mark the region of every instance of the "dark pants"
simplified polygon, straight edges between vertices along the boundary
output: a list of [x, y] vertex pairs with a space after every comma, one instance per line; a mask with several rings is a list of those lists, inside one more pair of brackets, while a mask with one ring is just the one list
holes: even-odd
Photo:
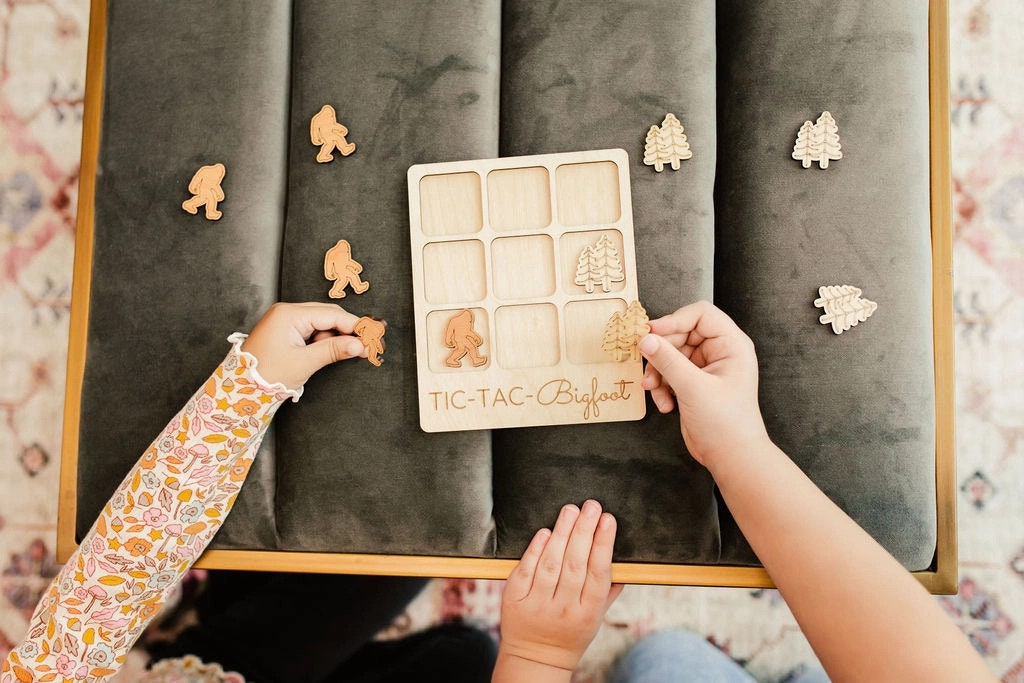
[[466, 682], [489, 681], [497, 650], [489, 635], [468, 627], [456, 625], [442, 626], [395, 641], [371, 642], [372, 636], [390, 624], [422, 589], [428, 580], [408, 578], [250, 572], [211, 571], [207, 587], [197, 601], [200, 624], [184, 631], [174, 642], [149, 648], [155, 660], [192, 654], [240, 673], [253, 683], [386, 683], [411, 680]]

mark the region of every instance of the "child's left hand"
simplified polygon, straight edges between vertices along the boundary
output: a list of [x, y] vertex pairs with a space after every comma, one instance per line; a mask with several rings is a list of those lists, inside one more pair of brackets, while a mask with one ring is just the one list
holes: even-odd
[[277, 303], [270, 307], [242, 345], [243, 350], [254, 355], [258, 361], [258, 373], [269, 383], [279, 382], [292, 389], [298, 389], [318, 370], [331, 363], [357, 357], [367, 357], [366, 349], [359, 340], [351, 335], [358, 317], [333, 304], [317, 303]]
[[574, 504], [563, 507], [553, 530], [541, 529], [534, 537], [518, 565], [509, 576], [503, 594], [501, 616], [501, 642], [494, 681], [517, 680], [567, 680], [597, 632], [606, 611], [621, 591], [622, 585], [611, 585], [611, 562], [617, 523], [611, 514], [602, 513], [600, 503], [589, 499], [580, 511]]

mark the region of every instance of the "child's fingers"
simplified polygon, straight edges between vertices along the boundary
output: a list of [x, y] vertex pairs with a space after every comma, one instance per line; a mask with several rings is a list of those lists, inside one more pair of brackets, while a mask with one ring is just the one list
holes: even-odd
[[547, 599], [553, 597], [562, 567], [563, 559], [569, 536], [580, 513], [579, 507], [570, 504], [563, 507], [555, 524], [550, 538], [541, 556], [535, 575], [532, 591], [542, 598]]
[[681, 308], [669, 315], [650, 321], [650, 327], [655, 334], [664, 335], [679, 333], [689, 334], [694, 331], [703, 339], [733, 334], [740, 331], [734, 321], [720, 309], [705, 300]]
[[301, 318], [295, 322], [304, 339], [308, 338], [318, 331], [333, 330], [346, 334], [351, 334], [359, 317], [334, 304], [318, 303], [305, 303], [300, 305], [302, 312]]
[[519, 562], [509, 576], [506, 582], [503, 599], [507, 601], [520, 601], [528, 595], [533, 584], [535, 572], [541, 556], [551, 536], [551, 531], [543, 527], [534, 536]]
[[313, 343], [336, 336], [338, 333], [332, 330], [330, 331], [319, 331], [313, 334], [309, 341], [311, 343]]
[[611, 514], [603, 513], [598, 523], [589, 557], [585, 583], [582, 589], [580, 600], [582, 604], [593, 609], [605, 608], [611, 584], [611, 568], [612, 556], [617, 525], [615, 518]]
[[578, 516], [568, 541], [555, 594], [556, 599], [577, 602], [586, 579], [588, 564], [595, 532], [601, 515], [601, 505], [593, 500], [586, 500]]
[[329, 364], [353, 358], [367, 356], [367, 350], [358, 338], [345, 335], [339, 335], [315, 342], [302, 349], [302, 354], [310, 375]]
[[678, 397], [683, 399], [697, 388], [696, 384], [704, 379], [704, 373], [699, 369], [681, 352], [658, 335], [653, 333], [644, 336], [639, 343], [638, 348], [641, 353], [648, 361], [662, 376], [662, 386], [667, 382]]
[[641, 384], [642, 388], [650, 393], [651, 397], [658, 409], [662, 413], [669, 413], [675, 408], [675, 398], [670, 385], [664, 380], [660, 372], [651, 363], [647, 363]]
[[694, 333], [687, 334], [685, 333], [670, 333], [668, 334], [660, 335], [673, 346], [681, 350], [686, 346], [693, 346], [697, 344], [692, 343], [691, 337]]

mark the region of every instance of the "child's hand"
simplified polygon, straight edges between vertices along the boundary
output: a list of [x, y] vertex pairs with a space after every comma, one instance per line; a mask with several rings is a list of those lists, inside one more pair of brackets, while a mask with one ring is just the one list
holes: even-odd
[[366, 349], [356, 337], [350, 336], [358, 317], [333, 304], [315, 303], [277, 303], [270, 307], [242, 345], [243, 350], [252, 354], [258, 359], [258, 372], [269, 383], [279, 382], [292, 389], [300, 388], [316, 371], [329, 364], [346, 359], [366, 356]]
[[501, 614], [501, 642], [494, 680], [567, 680], [595, 635], [608, 608], [621, 591], [622, 585], [611, 585], [611, 564], [616, 525], [614, 517], [601, 511], [601, 505], [589, 499], [580, 511], [574, 504], [563, 507], [552, 532], [542, 528], [534, 537], [519, 563], [508, 578], [503, 594]]
[[758, 405], [758, 367], [753, 343], [725, 313], [708, 302], [700, 302], [679, 309], [675, 313], [650, 321], [651, 333], [640, 340], [639, 349], [648, 361], [643, 383], [661, 412], [668, 413], [678, 403], [683, 438], [690, 452], [697, 461], [710, 468], [719, 455], [741, 453], [753, 443], [768, 438]]

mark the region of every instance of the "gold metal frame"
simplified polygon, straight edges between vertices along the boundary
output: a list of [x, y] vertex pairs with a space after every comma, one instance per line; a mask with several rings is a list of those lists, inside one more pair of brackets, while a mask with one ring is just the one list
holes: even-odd
[[[958, 577], [955, 490], [951, 195], [949, 121], [949, 93], [948, 0], [930, 0], [931, 223], [933, 267], [933, 311], [936, 405], [936, 454], [937, 550], [931, 569], [913, 574], [932, 593], [956, 593]], [[76, 547], [75, 532], [78, 440], [90, 297], [95, 182], [100, 133], [106, 33], [106, 0], [91, 0], [91, 8], [79, 194], [59, 498], [57, 560], [66, 561]], [[334, 573], [504, 579], [515, 564], [515, 560], [450, 557], [228, 550], [208, 550], [198, 561], [196, 567]], [[744, 567], [660, 564], [614, 563], [613, 581], [630, 583], [746, 587], [772, 587], [771, 579], [764, 569]]]

